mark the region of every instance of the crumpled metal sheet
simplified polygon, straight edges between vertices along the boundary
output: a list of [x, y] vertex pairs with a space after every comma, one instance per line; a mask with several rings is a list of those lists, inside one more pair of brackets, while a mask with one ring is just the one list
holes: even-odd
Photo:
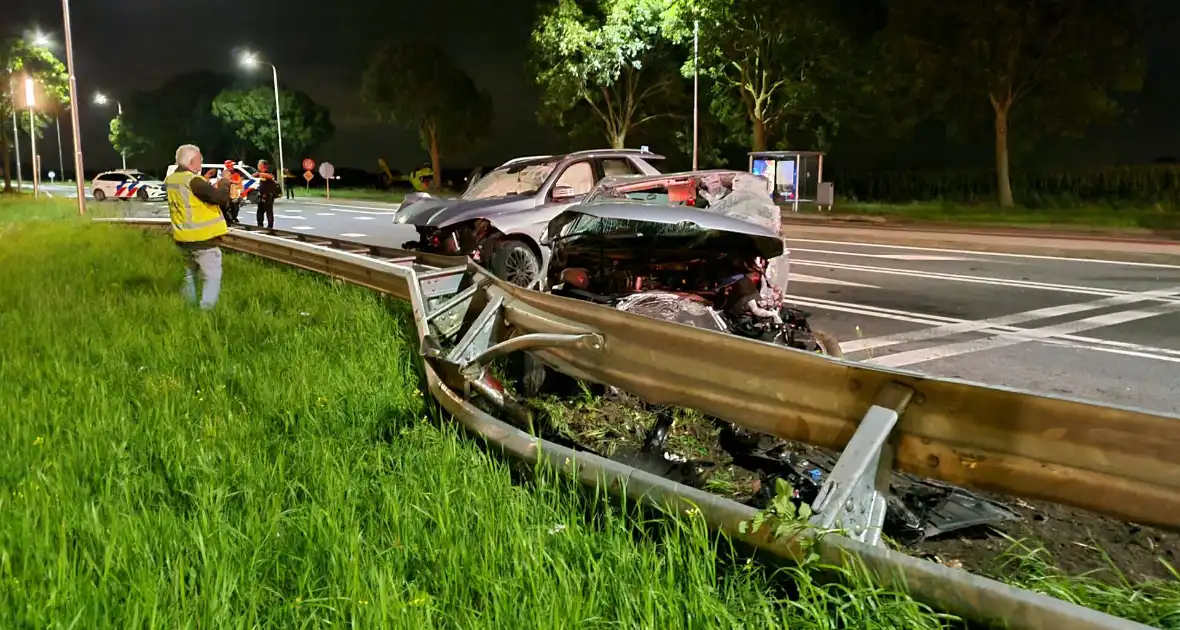
[[[729, 178], [720, 173], [707, 175], [701, 178], [702, 194], [710, 204], [701, 210], [717, 213], [761, 226], [780, 236], [782, 230], [781, 211], [768, 194], [768, 185], [765, 179], [749, 173], [738, 173]], [[766, 308], [777, 308], [785, 295], [789, 278], [789, 256], [784, 249], [784, 254], [769, 260], [764, 273], [765, 282], [761, 288], [762, 306]]]
[[671, 322], [719, 332], [727, 332], [727, 327], [717, 312], [708, 304], [696, 296], [678, 293], [659, 291], [649, 291], [628, 296], [618, 301], [615, 307], [619, 310], [663, 321]]

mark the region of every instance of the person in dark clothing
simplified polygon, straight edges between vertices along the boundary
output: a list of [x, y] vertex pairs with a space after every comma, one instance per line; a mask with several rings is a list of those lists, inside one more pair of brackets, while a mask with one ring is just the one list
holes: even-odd
[[288, 169], [284, 168], [282, 173], [283, 181], [283, 189], [285, 193], [285, 198], [291, 200], [295, 199], [294, 190], [296, 179], [292, 172]]
[[257, 206], [257, 225], [262, 228], [264, 215], [269, 229], [274, 229], [274, 202], [279, 193], [279, 186], [274, 175], [268, 172], [269, 164], [263, 160], [258, 163], [259, 186]]

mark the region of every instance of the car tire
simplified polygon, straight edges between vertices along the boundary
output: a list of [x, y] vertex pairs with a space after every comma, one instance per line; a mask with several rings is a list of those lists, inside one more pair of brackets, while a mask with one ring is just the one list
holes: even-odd
[[102, 202], [106, 200], [106, 195], [104, 191], [100, 189], [95, 189], [92, 193], [94, 200], [98, 202]]
[[839, 343], [835, 336], [823, 331], [813, 329], [812, 334], [819, 348], [818, 353], [837, 358], [843, 358], [843, 353]]
[[491, 271], [497, 277], [512, 284], [523, 287], [529, 286], [540, 274], [540, 262], [538, 257], [526, 243], [518, 240], [506, 240], [499, 243], [491, 260]]
[[147, 202], [149, 199], [149, 195], [147, 189], [141, 188], [137, 193], [137, 197], [139, 201], [143, 202]]

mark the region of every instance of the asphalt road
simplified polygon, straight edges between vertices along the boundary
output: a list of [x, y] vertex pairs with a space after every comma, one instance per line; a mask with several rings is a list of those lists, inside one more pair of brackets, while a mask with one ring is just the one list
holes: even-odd
[[[835, 333], [849, 359], [886, 367], [1180, 414], [1180, 307], [1180, 265], [1155, 264], [951, 250], [807, 239], [788, 239], [791, 259], [790, 299], [812, 314], [813, 326]], [[391, 224], [391, 204], [300, 199], [276, 203], [276, 228], [396, 247], [413, 237], [413, 230]], [[139, 213], [167, 216], [163, 203], [139, 204]], [[254, 206], [244, 207], [242, 219], [252, 220]]]

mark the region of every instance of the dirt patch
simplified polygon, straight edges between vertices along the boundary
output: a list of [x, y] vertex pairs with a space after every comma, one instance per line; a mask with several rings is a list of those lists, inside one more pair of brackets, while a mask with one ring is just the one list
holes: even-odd
[[[584, 387], [579, 396], [533, 400], [534, 406], [543, 410], [550, 435], [635, 467], [760, 508], [773, 482], [765, 475], [743, 467], [725, 447], [719, 424], [695, 411], [650, 406], [624, 394]], [[1000, 503], [1020, 516], [1021, 520], [973, 528], [918, 542], [904, 548], [911, 554], [979, 574], [999, 575], [1006, 552], [1020, 553], [1013, 541], [1022, 541], [1026, 550], [1042, 547], [1052, 556], [1056, 568], [1069, 575], [1091, 574], [1102, 581], [1118, 582], [1120, 574], [1133, 582], [1176, 579], [1164, 562], [1174, 566], [1180, 563], [1180, 534], [1132, 524], [1072, 508], [983, 493], [980, 497]], [[652, 449], [650, 441], [662, 417], [667, 429], [660, 449]], [[809, 447], [796, 445], [805, 454]]]

